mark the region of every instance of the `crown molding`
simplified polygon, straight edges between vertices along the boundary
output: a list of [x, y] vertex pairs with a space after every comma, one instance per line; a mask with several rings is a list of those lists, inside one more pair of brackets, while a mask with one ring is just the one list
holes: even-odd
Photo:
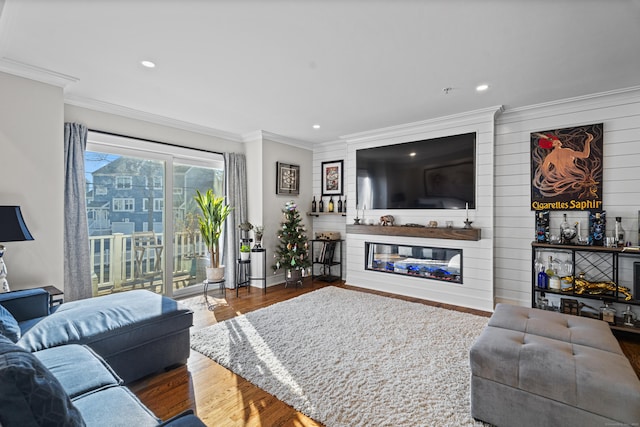
[[436, 127], [445, 126], [449, 127], [453, 125], [462, 124], [479, 120], [486, 120], [487, 115], [491, 115], [492, 119], [504, 111], [504, 107], [501, 105], [480, 109], [436, 118], [428, 119], [421, 121], [398, 125], [382, 128], [341, 136], [340, 139], [351, 142], [361, 142], [365, 141], [417, 133]]
[[242, 142], [249, 142], [257, 140], [262, 140], [266, 139], [272, 141], [308, 150], [313, 150], [313, 143], [306, 141], [299, 140], [262, 130], [259, 130], [247, 133], [242, 135]]
[[119, 105], [93, 99], [67, 95], [64, 100], [65, 104], [116, 115], [160, 125], [219, 138], [236, 142], [243, 142], [241, 136], [237, 134], [216, 129], [159, 115], [146, 112]]
[[78, 78], [60, 73], [40, 67], [25, 63], [6, 57], [2, 57], [0, 60], [0, 71], [10, 74], [48, 84], [63, 88], [64, 89], [67, 85], [75, 83], [79, 81]]

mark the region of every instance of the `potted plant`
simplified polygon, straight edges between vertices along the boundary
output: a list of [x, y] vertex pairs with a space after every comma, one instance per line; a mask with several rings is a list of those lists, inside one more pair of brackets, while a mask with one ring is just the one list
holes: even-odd
[[250, 246], [246, 244], [242, 244], [240, 248], [240, 259], [244, 261], [249, 260], [250, 252]]
[[199, 225], [203, 240], [210, 256], [210, 267], [207, 267], [207, 280], [218, 281], [224, 279], [224, 265], [220, 265], [219, 240], [223, 230], [223, 226], [224, 222], [230, 213], [232, 208], [225, 203], [224, 197], [215, 195], [212, 189], [208, 189], [206, 193], [202, 193], [197, 189], [195, 199], [201, 211], [201, 216], [199, 216]]

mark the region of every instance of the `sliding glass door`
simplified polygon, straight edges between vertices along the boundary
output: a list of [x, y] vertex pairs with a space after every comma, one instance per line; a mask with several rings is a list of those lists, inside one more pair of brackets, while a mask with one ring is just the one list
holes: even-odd
[[224, 163], [221, 155], [118, 136], [90, 132], [85, 159], [87, 190], [86, 204], [92, 265], [92, 287], [94, 296], [136, 289], [147, 289], [170, 296], [196, 293], [202, 286], [207, 254], [200, 238], [197, 207], [193, 200], [196, 190], [205, 191], [211, 187], [216, 194], [223, 195], [224, 181]]

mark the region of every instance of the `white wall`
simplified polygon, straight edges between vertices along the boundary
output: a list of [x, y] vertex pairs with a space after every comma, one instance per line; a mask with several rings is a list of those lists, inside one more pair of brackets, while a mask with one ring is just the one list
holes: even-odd
[[[485, 310], [493, 310], [493, 166], [494, 116], [501, 108], [493, 107], [489, 109], [362, 133], [344, 137], [344, 142], [325, 144], [314, 151], [314, 193], [320, 194], [320, 166], [322, 161], [345, 159], [346, 191], [349, 209], [348, 217], [340, 219], [323, 217], [314, 220], [314, 232], [331, 229], [344, 232], [346, 223], [352, 224], [356, 206], [356, 170], [355, 153], [357, 149], [472, 132], [477, 132], [477, 146], [476, 161], [477, 168], [476, 209], [470, 209], [469, 216], [475, 227], [482, 229], [482, 239], [477, 242], [452, 240], [354, 234], [347, 235], [345, 272], [347, 284], [351, 285]], [[378, 272], [364, 270], [365, 241], [384, 243], [463, 249], [463, 269], [464, 284], [460, 285], [433, 280], [406, 276], [391, 276]], [[381, 215], [392, 214], [398, 224], [416, 223], [425, 225], [432, 219], [444, 224], [446, 220], [453, 220], [456, 227], [463, 227], [465, 210], [390, 210], [367, 210], [364, 216], [377, 222]]]
[[20, 205], [26, 223], [35, 240], [26, 242], [11, 242], [4, 244], [8, 247], [5, 258], [8, 269], [8, 280], [12, 290], [51, 284], [63, 287], [63, 181], [63, 93], [61, 88], [0, 72], [0, 162], [1, 168], [0, 191], [0, 205]]
[[[277, 231], [281, 226], [283, 218], [282, 210], [286, 202], [292, 200], [296, 202], [307, 230], [307, 237], [311, 239], [311, 220], [306, 214], [312, 195], [312, 182], [311, 175], [313, 154], [311, 150], [272, 140], [263, 139], [263, 173], [261, 185], [264, 196], [263, 215], [263, 222], [265, 229], [263, 244], [267, 251], [267, 285], [275, 284], [284, 282], [284, 271], [280, 270], [274, 274], [271, 267], [274, 263], [273, 257], [277, 243]], [[298, 196], [284, 195], [276, 195], [276, 162], [300, 165], [300, 190]]]
[[[505, 302], [527, 306], [531, 304], [531, 243], [534, 239], [534, 214], [530, 209], [530, 136], [532, 132], [597, 123], [604, 123], [603, 149], [604, 153], [603, 190], [603, 204], [607, 214], [607, 226], [611, 227], [616, 216], [621, 216], [624, 228], [634, 244], [638, 244], [638, 213], [640, 209], [640, 175], [637, 170], [640, 165], [640, 88], [565, 100], [553, 103], [508, 111], [498, 118], [496, 127], [495, 168], [495, 220], [496, 224], [495, 247], [495, 284], [496, 302]], [[581, 221], [583, 233], [587, 228], [587, 213], [566, 211], [570, 221]], [[559, 230], [563, 211], [551, 212], [551, 231]]]

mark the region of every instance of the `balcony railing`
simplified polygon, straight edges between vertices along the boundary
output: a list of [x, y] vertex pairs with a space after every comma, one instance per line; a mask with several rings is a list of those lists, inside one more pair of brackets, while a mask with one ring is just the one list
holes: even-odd
[[[147, 250], [143, 252], [140, 261], [136, 260], [133, 238], [132, 234], [115, 233], [108, 235], [90, 237], [90, 248], [93, 296], [133, 289], [138, 286], [143, 287], [149, 287], [156, 292], [163, 293], [165, 277], [163, 273], [166, 253], [162, 250], [160, 260], [156, 259], [159, 252], [154, 250]], [[173, 245], [173, 257], [172, 261], [173, 285], [178, 283], [185, 287], [191, 286], [199, 283], [195, 276], [195, 260], [199, 257], [203, 257], [207, 254], [205, 246], [199, 234], [190, 237], [187, 233], [180, 232], [174, 234]], [[157, 234], [158, 243], [164, 242], [164, 234]], [[156, 267], [156, 260], [160, 262]], [[141, 266], [136, 265], [139, 261]]]

